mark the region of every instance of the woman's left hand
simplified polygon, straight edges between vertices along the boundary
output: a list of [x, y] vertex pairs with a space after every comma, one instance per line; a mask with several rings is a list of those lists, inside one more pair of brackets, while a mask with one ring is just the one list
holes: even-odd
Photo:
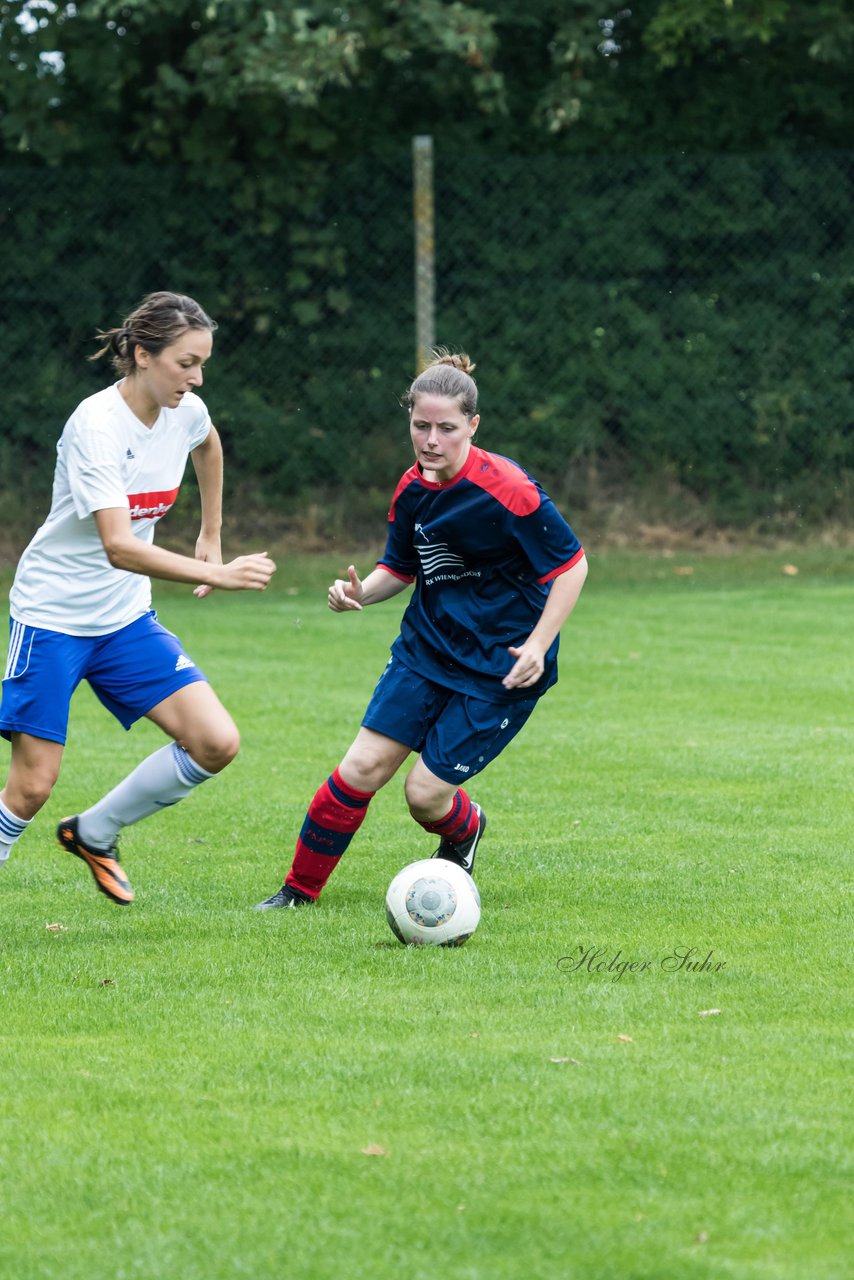
[[[195, 548], [195, 558], [209, 563], [222, 564], [221, 541], [219, 535], [208, 535], [200, 534], [197, 540]], [[193, 592], [194, 596], [200, 599], [210, 594], [215, 588], [204, 583], [194, 588]]]
[[516, 661], [511, 669], [502, 681], [503, 686], [508, 689], [529, 687], [537, 683], [544, 671], [544, 654], [539, 644], [530, 640], [518, 647], [510, 646], [508, 652]]

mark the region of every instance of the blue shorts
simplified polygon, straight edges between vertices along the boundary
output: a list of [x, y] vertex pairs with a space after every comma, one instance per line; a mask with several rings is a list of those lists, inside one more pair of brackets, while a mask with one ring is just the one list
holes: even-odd
[[491, 703], [450, 689], [419, 676], [395, 658], [390, 658], [372, 696], [362, 721], [363, 726], [404, 744], [420, 754], [425, 765], [444, 782], [461, 784], [481, 771], [495, 759], [526, 723], [538, 701], [538, 697], [506, 703]]
[[188, 684], [207, 678], [183, 651], [180, 640], [158, 622], [154, 610], [114, 633], [91, 637], [80, 637], [10, 622], [10, 643], [0, 706], [0, 736], [8, 740], [14, 731], [65, 744], [71, 697], [78, 684], [86, 678], [100, 701], [127, 729], [165, 698]]

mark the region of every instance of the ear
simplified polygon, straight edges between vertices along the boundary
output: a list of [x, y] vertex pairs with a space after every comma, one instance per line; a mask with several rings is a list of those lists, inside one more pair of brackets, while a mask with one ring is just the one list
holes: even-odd
[[140, 369], [146, 369], [149, 365], [152, 354], [138, 343], [134, 344], [134, 358], [135, 368]]
[[470, 439], [474, 436], [478, 427], [480, 419], [480, 415], [475, 414], [469, 421], [470, 431]]

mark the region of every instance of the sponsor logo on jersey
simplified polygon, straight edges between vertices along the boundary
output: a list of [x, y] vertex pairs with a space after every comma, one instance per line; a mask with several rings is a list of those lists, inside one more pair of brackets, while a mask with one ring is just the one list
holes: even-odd
[[464, 558], [450, 549], [447, 543], [429, 542], [420, 524], [415, 525], [416, 538], [421, 540], [415, 542], [414, 548], [420, 558], [423, 575], [427, 585], [440, 581], [456, 581], [466, 577], [480, 577], [480, 570], [467, 568]]
[[128, 495], [128, 501], [131, 520], [152, 519], [159, 519], [171, 509], [177, 497], [179, 490], [177, 486], [171, 490]]
[[174, 668], [176, 672], [190, 668], [194, 666], [194, 662], [185, 655], [183, 654], [178, 657]]

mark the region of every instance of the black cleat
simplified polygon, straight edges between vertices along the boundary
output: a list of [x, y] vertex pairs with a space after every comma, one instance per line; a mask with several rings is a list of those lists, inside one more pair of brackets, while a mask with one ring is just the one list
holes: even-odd
[[314, 899], [294, 887], [284, 884], [277, 893], [255, 906], [254, 910], [263, 911], [279, 908], [293, 909], [314, 903]]
[[472, 875], [475, 856], [480, 840], [486, 829], [486, 816], [478, 803], [472, 803], [478, 817], [478, 827], [475, 833], [467, 839], [456, 843], [443, 839], [433, 857], [446, 859], [457, 864], [470, 875]]

